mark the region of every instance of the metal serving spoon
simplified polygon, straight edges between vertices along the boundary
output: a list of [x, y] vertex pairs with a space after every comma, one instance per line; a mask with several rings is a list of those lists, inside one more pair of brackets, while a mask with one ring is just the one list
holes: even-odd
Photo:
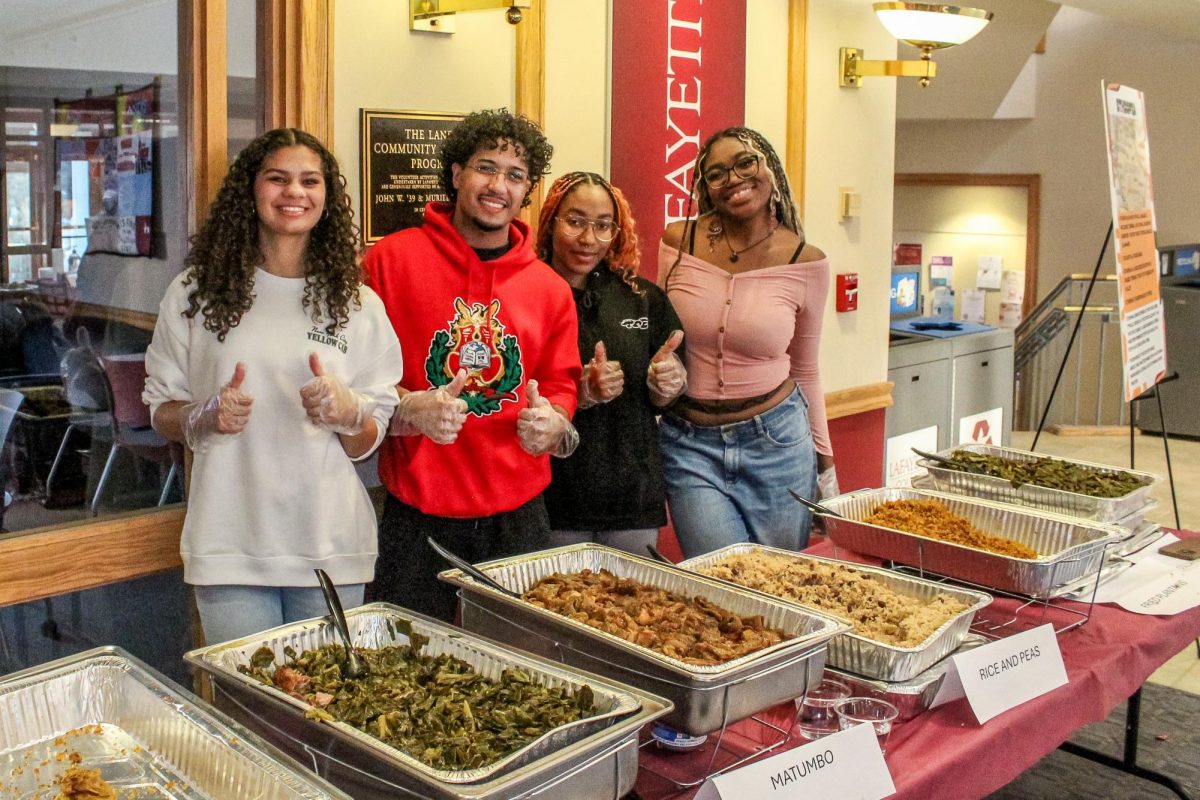
[[348, 658], [342, 668], [343, 677], [350, 679], [358, 679], [366, 676], [369, 671], [365, 662], [353, 646], [343, 608], [332, 582], [323, 569], [317, 568], [315, 571], [333, 622], [343, 641]]
[[790, 489], [788, 491], [792, 498], [806, 507], [813, 513], [838, 518], [844, 518], [844, 516], [828, 508], [817, 502], [811, 501], [794, 491]]
[[657, 561], [672, 566], [676, 566], [675, 563], [670, 560], [661, 553], [654, 544], [647, 544], [646, 546], [647, 550], [652, 558]]
[[517, 599], [521, 599], [520, 595], [504, 586], [465, 560], [443, 547], [431, 537], [427, 537], [428, 544], [449, 563], [484, 584], [506, 595]]

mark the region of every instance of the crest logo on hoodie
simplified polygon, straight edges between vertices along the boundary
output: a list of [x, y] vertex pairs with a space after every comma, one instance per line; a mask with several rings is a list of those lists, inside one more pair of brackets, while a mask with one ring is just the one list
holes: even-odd
[[436, 331], [433, 336], [425, 366], [426, 377], [432, 387], [444, 386], [451, 382], [460, 369], [467, 370], [467, 381], [460, 396], [467, 404], [468, 413], [483, 417], [499, 411], [503, 401], [516, 402], [523, 374], [520, 348], [515, 335], [505, 333], [505, 327], [498, 319], [501, 308], [500, 300], [493, 300], [490, 304], [476, 303], [468, 305], [461, 297], [454, 300], [455, 316], [448, 321], [448, 328]]

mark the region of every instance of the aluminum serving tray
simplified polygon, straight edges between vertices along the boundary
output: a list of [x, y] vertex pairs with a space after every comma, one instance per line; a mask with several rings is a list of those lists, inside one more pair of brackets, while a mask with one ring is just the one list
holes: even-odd
[[[949, 658], [945, 658], [908, 680], [891, 682], [878, 680], [837, 669], [827, 668], [827, 675], [849, 686], [853, 696], [875, 697], [887, 701], [897, 708], [900, 720], [906, 721], [914, 718], [929, 708], [942, 684], [950, 663]], [[975, 634], [968, 634], [953, 653], [960, 653], [988, 643], [988, 638]]]
[[1155, 474], [1077, 460], [1060, 458], [1039, 453], [997, 446], [971, 443], [942, 451], [937, 454], [948, 458], [956, 449], [1030, 463], [1040, 458], [1049, 458], [1106, 472], [1126, 472], [1147, 480], [1145, 485], [1117, 498], [1102, 498], [1024, 483], [1016, 488], [1006, 479], [951, 469], [929, 459], [921, 459], [917, 463], [928, 471], [929, 478], [937, 490], [1036, 508], [1107, 523], [1116, 522], [1133, 514], [1149, 501], [1149, 495], [1162, 478]]
[[828, 641], [850, 627], [833, 619], [771, 597], [613, 549], [583, 543], [475, 565], [510, 590], [521, 593], [551, 574], [607, 569], [614, 574], [687, 597], [704, 596], [713, 603], [742, 616], [761, 615], [768, 626], [778, 628], [794, 637], [779, 644], [715, 666], [693, 666], [477, 583], [459, 570], [445, 570], [438, 577], [459, 587], [462, 604], [462, 621], [465, 628], [507, 641], [518, 642], [525, 649], [648, 688], [672, 700], [676, 709], [662, 721], [677, 730], [696, 736], [716, 731], [726, 724], [803, 694], [823, 670]]
[[[823, 516], [825, 531], [835, 545], [860, 553], [913, 566], [927, 571], [987, 587], [1035, 597], [1049, 596], [1056, 588], [1099, 571], [1107, 547], [1128, 535], [1122, 528], [1044, 512], [1022, 509], [1006, 504], [966, 498], [959, 495], [897, 487], [857, 491], [821, 502], [824, 506], [842, 517]], [[863, 522], [883, 501], [936, 499], [981, 530], [1025, 544], [1041, 554], [1035, 559], [1020, 559]]]
[[532, 797], [553, 784], [555, 797], [582, 798], [599, 793], [617, 796], [631, 789], [636, 776], [636, 734], [643, 725], [669, 711], [670, 704], [657, 697], [487, 641], [455, 627], [389, 604], [375, 603], [345, 612], [352, 640], [358, 647], [371, 648], [408, 643], [407, 629], [429, 638], [422, 652], [433, 655], [447, 653], [461, 659], [489, 678], [498, 679], [504, 669], [517, 666], [545, 686], [578, 688], [586, 684], [593, 689], [598, 715], [558, 728], [498, 762], [477, 770], [451, 771], [435, 769], [345, 723], [306, 719], [307, 704], [238, 671], [262, 645], [274, 651], [277, 666], [286, 662], [285, 646], [298, 652], [341, 641], [326, 619], [319, 618], [281, 626], [252, 636], [191, 651], [184, 658], [212, 675], [216, 682], [218, 704], [288, 752], [313, 761], [324, 761], [332, 781], [358, 797], [489, 798]]
[[67, 771], [70, 753], [79, 753], [82, 768], [95, 769], [125, 798], [296, 800], [322, 798], [349, 800], [349, 796], [292, 762], [261, 739], [177, 687], [138, 660], [116, 647], [102, 647], [0, 678], [0, 797], [29, 799], [53, 797], [58, 791], [53, 781]]
[[[714, 565], [730, 555], [758, 552], [767, 553], [802, 562], [833, 564], [843, 566], [872, 577], [898, 593], [925, 601], [943, 593], [965, 603], [968, 607], [948, 620], [917, 646], [904, 647], [875, 640], [851, 631], [836, 635], [828, 645], [827, 668], [833, 667], [883, 681], [904, 681], [914, 677], [954, 651], [967, 634], [976, 612], [990, 604], [993, 598], [984, 592], [952, 586], [860, 564], [802, 554], [782, 549], [748, 543], [737, 543], [683, 562], [678, 567], [698, 572]], [[779, 597], [784, 601], [825, 613], [822, 609], [806, 605], [794, 599]]]

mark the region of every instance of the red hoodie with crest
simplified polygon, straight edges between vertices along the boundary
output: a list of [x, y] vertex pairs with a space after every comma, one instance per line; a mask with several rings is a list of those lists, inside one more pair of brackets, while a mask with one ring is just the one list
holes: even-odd
[[526, 384], [536, 378], [542, 396], [574, 415], [580, 371], [575, 304], [568, 284], [534, 256], [529, 226], [517, 219], [509, 227], [510, 250], [501, 257], [484, 263], [452, 225], [452, 205], [431, 203], [425, 209], [423, 225], [387, 236], [373, 247], [364, 260], [367, 284], [381, 297], [402, 346], [404, 374], [401, 386], [414, 392], [450, 383], [460, 367], [468, 370], [468, 381], [461, 396], [468, 404], [468, 419], [454, 444], [441, 446], [423, 436], [386, 437], [380, 451], [380, 475], [388, 490], [401, 501], [431, 515], [459, 518], [481, 517], [515, 509], [536, 496], [551, 480], [549, 456], [532, 457], [521, 448], [516, 433], [517, 414], [527, 406]]

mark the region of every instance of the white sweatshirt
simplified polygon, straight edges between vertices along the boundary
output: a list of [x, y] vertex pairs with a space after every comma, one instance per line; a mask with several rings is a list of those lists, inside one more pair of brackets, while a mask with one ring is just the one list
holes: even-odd
[[254, 397], [248, 426], [237, 435], [210, 434], [194, 455], [181, 549], [186, 583], [200, 585], [316, 586], [314, 567], [326, 570], [336, 585], [372, 581], [377, 550], [376, 519], [370, 500], [336, 434], [313, 425], [307, 418], [298, 390], [312, 377], [307, 354], [317, 352], [327, 373], [339, 375], [350, 387], [378, 402], [374, 415], [382, 437], [398, 400], [395, 388], [403, 373], [400, 345], [378, 296], [365, 286], [360, 289], [362, 309], [352, 307], [348, 325], [330, 337], [302, 305], [305, 280], [278, 277], [259, 269], [255, 279], [253, 304], [222, 342], [204, 328], [202, 315], [183, 317], [193, 285], [184, 287], [182, 274], [167, 289], [146, 359], [148, 376], [143, 397], [153, 414], [164, 401], [205, 401], [231, 379], [238, 361], [246, 365], [243, 389]]

